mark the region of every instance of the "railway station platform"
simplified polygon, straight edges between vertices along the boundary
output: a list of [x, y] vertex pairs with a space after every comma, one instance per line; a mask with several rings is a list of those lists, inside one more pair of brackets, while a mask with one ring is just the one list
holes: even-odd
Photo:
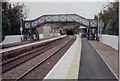
[[118, 81], [118, 78], [116, 76], [106, 64], [95, 49], [86, 38], [82, 38], [78, 35], [77, 34], [77, 38], [76, 40], [69, 49], [64, 55], [57, 63], [52, 69], [46, 76], [44, 79], [44, 80], [49, 79], [74, 79], [87, 80], [85, 81], [90, 80], [96, 80], [94, 79], [100, 80], [105, 79], [107, 81], [111, 80], [112, 81]]
[[[75, 41], [74, 42], [66, 52], [62, 54], [64, 55], [60, 57], [60, 60], [56, 61], [55, 65], [45, 74], [42, 79], [46, 80], [51, 79], [66, 79], [85, 80], [87, 81], [89, 79], [91, 80], [96, 79], [103, 80], [101, 79], [106, 79], [106, 81], [110, 81], [108, 80], [114, 81], [118, 81], [118, 78], [111, 69], [106, 63], [103, 58], [102, 59], [98, 52], [93, 46], [90, 41], [85, 38], [81, 38], [81, 36], [79, 35], [75, 35], [77, 36]], [[28, 70], [27, 73], [31, 67], [25, 68], [27, 66], [25, 66], [27, 63], [29, 67], [31, 63], [33, 67], [36, 63], [39, 64], [41, 58], [43, 58], [42, 55], [46, 54], [46, 55], [50, 53], [51, 50], [53, 51], [53, 49], [50, 49], [50, 51], [44, 52], [43, 54], [39, 55], [31, 60], [22, 64], [21, 65], [19, 68], [19, 66], [5, 73], [4, 74], [4, 78], [6, 78], [6, 73], [9, 77], [10, 78], [14, 75], [18, 73], [20, 75], [24, 73], [24, 70]], [[58, 39], [63, 38], [66, 36], [64, 35], [62, 36], [61, 36], [45, 40], [35, 42], [27, 44], [17, 46], [4, 49], [0, 50], [0, 53], [5, 52], [12, 50], [18, 49], [24, 47], [30, 46], [35, 44], [39, 44], [50, 41]], [[54, 62], [52, 60], [51, 63], [49, 62], [44, 63], [48, 65], [45, 66], [49, 66], [48, 63], [51, 64]], [[38, 74], [42, 73], [43, 69], [40, 70]], [[19, 78], [20, 77], [16, 75], [15, 78]], [[47, 68], [43, 70], [47, 70], [49, 68]], [[24, 67], [23, 70], [21, 68]], [[52, 43], [55, 44], [55, 42]], [[39, 69], [35, 70], [38, 71], [38, 70]], [[15, 70], [16, 72], [13, 71]], [[59, 52], [58, 54], [60, 54]], [[51, 59], [53, 59], [52, 57]], [[37, 62], [36, 60], [37, 58]], [[19, 71], [20, 69], [20, 73]], [[33, 74], [35, 74], [34, 72]], [[11, 75], [12, 73], [13, 75]], [[54, 49], [55, 51], [55, 48]], [[64, 51], [64, 48], [63, 49]], [[32, 75], [32, 72], [31, 73]]]
[[33, 42], [26, 44], [20, 45], [16, 46], [18, 45], [15, 46], [3, 49], [0, 49], [0, 53], [1, 53], [13, 50], [25, 47], [30, 46], [36, 44], [38, 44], [50, 41], [58, 39], [66, 36], [67, 35], [63, 35], [61, 36], [60, 36], [52, 38], [47, 39], [43, 39], [39, 41]]

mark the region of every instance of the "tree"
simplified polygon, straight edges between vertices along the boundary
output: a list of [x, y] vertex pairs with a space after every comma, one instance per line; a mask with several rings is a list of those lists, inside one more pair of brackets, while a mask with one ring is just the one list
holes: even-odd
[[112, 29], [112, 25], [110, 24], [112, 24], [112, 20], [110, 19], [107, 24], [105, 30], [106, 34], [112, 34], [113, 33]]
[[2, 37], [3, 38], [2, 41], [6, 35], [19, 35], [20, 33], [20, 20], [22, 20], [26, 18], [27, 16], [25, 6], [24, 4], [18, 4], [20, 3], [14, 4], [13, 5], [7, 2], [3, 2], [2, 5], [2, 34], [3, 32]]
[[10, 22], [8, 18], [3, 14], [2, 15], [2, 39], [3, 41], [6, 34], [7, 36], [9, 29], [10, 31]]
[[[119, 21], [118, 17], [119, 19], [119, 12], [118, 14], [119, 10], [119, 2], [110, 2], [110, 4], [109, 2], [107, 6], [104, 6], [105, 10], [101, 11], [99, 14], [100, 19], [104, 22], [104, 26], [102, 30], [102, 33], [105, 33], [113, 35], [118, 35], [118, 31], [119, 25], [118, 26]], [[97, 18], [97, 16], [94, 17]]]

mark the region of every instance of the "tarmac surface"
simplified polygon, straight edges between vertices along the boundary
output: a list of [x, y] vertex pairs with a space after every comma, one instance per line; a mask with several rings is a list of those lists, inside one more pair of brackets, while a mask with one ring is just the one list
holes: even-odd
[[104, 61], [106, 64], [110, 69], [117, 79], [119, 78], [119, 51], [111, 47], [110, 46], [103, 43], [99, 41], [91, 40], [88, 41], [91, 43], [91, 44], [95, 49]]
[[87, 39], [83, 38], [82, 41], [82, 49], [81, 54], [80, 65], [79, 69], [80, 67], [79, 72], [78, 79], [111, 79], [115, 80], [116, 79], [116, 81], [117, 81], [117, 80], [109, 68], [108, 67], [96, 51], [92, 46]]

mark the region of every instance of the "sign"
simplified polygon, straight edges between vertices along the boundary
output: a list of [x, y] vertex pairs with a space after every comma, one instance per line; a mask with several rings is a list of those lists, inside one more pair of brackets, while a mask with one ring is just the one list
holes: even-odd
[[20, 31], [23, 31], [23, 28], [21, 26]]

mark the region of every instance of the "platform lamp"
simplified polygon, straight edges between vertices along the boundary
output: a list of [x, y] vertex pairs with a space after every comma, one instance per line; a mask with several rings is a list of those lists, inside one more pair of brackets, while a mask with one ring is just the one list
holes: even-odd
[[21, 38], [21, 43], [22, 41], [22, 34], [23, 30], [22, 23], [22, 19], [20, 17], [20, 26]]
[[[104, 22], [101, 20], [100, 17], [98, 17], [98, 20], [99, 22], [98, 22], [98, 26], [99, 26], [98, 28], [99, 28], [99, 31], [98, 31], [99, 32], [99, 40], [102, 41], [102, 29], [104, 25]], [[100, 13], [103, 13], [104, 10], [107, 8], [108, 8], [109, 5], [111, 4], [109, 3], [109, 5], [106, 6], [104, 4], [102, 10], [100, 11]], [[98, 16], [99, 16], [99, 15]]]
[[99, 41], [99, 18], [100, 20], [99, 16], [99, 12], [98, 14], [98, 30], [97, 28], [98, 36], [97, 34], [98, 38], [97, 38]]

